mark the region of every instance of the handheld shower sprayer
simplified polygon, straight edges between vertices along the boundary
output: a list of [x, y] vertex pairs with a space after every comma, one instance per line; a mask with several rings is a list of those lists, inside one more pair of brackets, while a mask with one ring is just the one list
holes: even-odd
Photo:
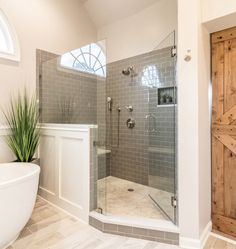
[[107, 97], [108, 110], [111, 111], [112, 111], [112, 98], [111, 97]]

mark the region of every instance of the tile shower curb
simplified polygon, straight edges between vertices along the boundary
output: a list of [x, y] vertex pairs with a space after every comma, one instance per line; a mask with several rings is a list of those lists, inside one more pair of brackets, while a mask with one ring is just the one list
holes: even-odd
[[129, 237], [154, 241], [167, 244], [175, 245], [179, 245], [179, 233], [175, 232], [169, 232], [161, 230], [148, 228], [143, 228], [134, 226], [124, 225], [117, 224], [108, 222], [104, 222], [95, 217], [90, 215], [89, 218], [89, 224], [102, 232], [117, 235], [128, 237]]

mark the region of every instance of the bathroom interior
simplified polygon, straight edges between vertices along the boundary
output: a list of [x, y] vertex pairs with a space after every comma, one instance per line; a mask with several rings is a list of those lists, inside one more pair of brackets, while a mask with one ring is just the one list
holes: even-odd
[[[0, 249], [81, 249], [124, 248], [147, 249], [151, 248], [194, 249], [234, 248], [236, 232], [234, 194], [232, 190], [234, 182], [235, 149], [222, 138], [222, 125], [231, 125], [235, 116], [232, 112], [235, 98], [222, 102], [215, 89], [224, 72], [224, 89], [219, 87], [225, 95], [234, 92], [231, 80], [226, 69], [233, 60], [227, 53], [234, 53], [234, 46], [229, 42], [236, 32], [225, 28], [235, 27], [236, 23], [229, 10], [223, 8], [220, 0], [214, 1], [214, 7], [211, 0], [132, 0], [128, 1], [86, 0], [49, 0], [45, 1], [3, 0], [0, 4], [0, 67], [2, 80], [0, 104], [3, 108], [0, 119], [0, 202]], [[24, 90], [26, 95], [33, 96], [28, 110], [35, 113], [31, 116], [36, 138], [35, 149], [28, 159], [20, 159], [17, 154], [24, 146], [25, 133], [20, 135], [21, 147], [15, 151], [9, 142], [17, 127], [11, 126], [7, 105], [14, 114], [14, 106], [20, 99], [12, 100]], [[222, 172], [224, 184], [220, 186], [218, 161], [227, 156], [231, 160], [225, 160], [226, 170]], [[214, 161], [214, 150], [219, 147], [222, 158], [217, 153]], [[23, 130], [27, 130], [30, 122], [24, 120]], [[224, 65], [224, 70], [216, 63], [211, 63], [214, 59]], [[236, 14], [236, 5], [228, 7]], [[235, 139], [234, 128], [229, 133]], [[221, 111], [222, 120], [215, 114]], [[224, 62], [219, 53], [225, 53]], [[222, 75], [214, 72], [221, 69]], [[9, 223], [10, 218], [16, 222]]]
[[177, 201], [176, 178], [176, 113], [177, 109], [176, 86], [176, 58], [175, 31], [173, 31], [159, 44], [152, 51], [110, 63], [106, 63], [106, 40], [90, 44], [64, 54], [60, 56], [39, 50], [37, 51], [38, 73], [38, 91], [41, 119], [41, 124], [67, 124], [91, 125], [94, 135], [90, 151], [93, 155], [93, 162], [91, 182], [93, 189], [90, 199], [90, 210], [95, 211], [103, 215], [136, 218], [153, 219], [170, 221], [177, 225], [176, 205]]

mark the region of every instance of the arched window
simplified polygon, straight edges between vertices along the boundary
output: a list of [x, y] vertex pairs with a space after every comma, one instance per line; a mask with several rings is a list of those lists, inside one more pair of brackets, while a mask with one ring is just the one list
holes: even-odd
[[72, 51], [61, 56], [61, 60], [60, 62], [61, 66], [68, 68], [77, 70], [104, 77], [106, 76], [106, 57], [102, 49], [98, 44], [94, 43], [87, 45], [78, 49]]
[[157, 65], [148, 65], [143, 69], [142, 76], [142, 85], [151, 88], [158, 87], [158, 86], [160, 83], [158, 70], [156, 66]]
[[0, 9], [0, 58], [8, 59], [13, 60], [19, 61], [20, 57], [20, 54], [18, 42], [16, 34], [14, 30], [10, 25], [6, 17], [2, 11]]

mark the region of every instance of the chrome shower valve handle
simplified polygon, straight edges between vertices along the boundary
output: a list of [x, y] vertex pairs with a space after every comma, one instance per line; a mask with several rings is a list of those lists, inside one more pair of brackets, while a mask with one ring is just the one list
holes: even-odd
[[125, 106], [125, 108], [130, 112], [134, 111], [133, 110], [133, 106], [131, 105]]

